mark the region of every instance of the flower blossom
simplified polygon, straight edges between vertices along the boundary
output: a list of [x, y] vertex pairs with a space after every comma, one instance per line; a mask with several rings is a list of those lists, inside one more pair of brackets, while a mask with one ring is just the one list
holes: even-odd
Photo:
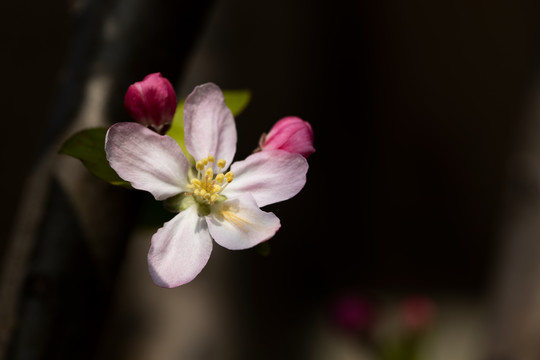
[[196, 87], [186, 100], [184, 107], [184, 124], [186, 148], [196, 161], [194, 168], [188, 161], [176, 141], [168, 136], [160, 135], [136, 123], [117, 123], [108, 130], [105, 146], [107, 158], [111, 166], [124, 180], [129, 181], [134, 188], [150, 192], [158, 200], [171, 199], [178, 213], [152, 236], [148, 258], [149, 272], [154, 282], [161, 287], [175, 287], [189, 282], [196, 277], [207, 263], [213, 246], [212, 239], [223, 247], [233, 250], [249, 248], [272, 237], [280, 227], [280, 221], [273, 213], [262, 211], [260, 207], [288, 199], [297, 194], [305, 185], [308, 166], [304, 156], [280, 150], [274, 150], [255, 153], [243, 160], [231, 164], [235, 154], [237, 136], [234, 118], [225, 104], [222, 92], [216, 85], [209, 83]]
[[176, 109], [176, 96], [173, 88], [170, 82], [159, 73], [148, 74], [142, 81], [130, 85], [126, 93], [124, 100], [125, 107], [129, 115], [142, 125], [150, 128], [158, 133], [163, 134], [169, 129]]
[[282, 119], [275, 123], [268, 134], [262, 134], [259, 144], [259, 149], [263, 151], [270, 150], [279, 149], [294, 153], [300, 154], [306, 158], [316, 151], [313, 146], [313, 131], [309, 123], [297, 117], [289, 116]]

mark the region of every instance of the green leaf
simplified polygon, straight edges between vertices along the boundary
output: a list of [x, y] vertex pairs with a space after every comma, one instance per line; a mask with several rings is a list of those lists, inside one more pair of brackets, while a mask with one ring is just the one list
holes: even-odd
[[193, 157], [189, 154], [185, 145], [184, 129], [183, 120], [183, 111], [185, 100], [182, 100], [177, 106], [174, 116], [173, 121], [170, 128], [166, 134], [176, 140], [189, 162], [194, 165], [195, 161]]
[[[175, 139], [181, 148], [184, 154], [191, 164], [195, 163], [194, 158], [189, 153], [185, 145], [183, 118], [183, 111], [185, 100], [182, 100], [177, 106], [171, 127], [166, 134], [174, 139]], [[251, 98], [251, 92], [248, 90], [224, 90], [223, 93], [225, 98], [225, 102], [235, 117], [239, 115], [247, 106]]]
[[69, 155], [82, 161], [91, 173], [103, 180], [115, 185], [131, 188], [130, 184], [119, 177], [117, 173], [111, 168], [107, 160], [104, 147], [107, 128], [93, 128], [81, 131], [70, 137], [63, 145], [59, 152], [61, 154]]
[[242, 90], [224, 90], [223, 93], [225, 98], [225, 102], [235, 117], [242, 113], [249, 103], [251, 99], [251, 92], [246, 89]]

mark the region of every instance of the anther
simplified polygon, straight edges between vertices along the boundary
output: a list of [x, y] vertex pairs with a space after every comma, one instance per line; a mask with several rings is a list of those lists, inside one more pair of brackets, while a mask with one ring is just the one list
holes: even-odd
[[[199, 202], [204, 202], [212, 206], [216, 201], [220, 201], [221, 196], [220, 194], [234, 178], [234, 174], [230, 171], [224, 174], [222, 172], [226, 165], [226, 161], [224, 159], [220, 159], [216, 162], [215, 156], [209, 155], [206, 157], [201, 159], [194, 164], [198, 172], [197, 177], [190, 180], [186, 187], [194, 192], [189, 194], [195, 196]], [[209, 163], [215, 163], [218, 169], [217, 174], [215, 174], [212, 165], [208, 166]]]

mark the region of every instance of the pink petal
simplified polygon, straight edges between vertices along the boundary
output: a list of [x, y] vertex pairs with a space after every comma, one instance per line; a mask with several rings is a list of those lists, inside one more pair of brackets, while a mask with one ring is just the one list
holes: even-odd
[[226, 196], [231, 198], [240, 196], [246, 193], [251, 193], [259, 207], [285, 200], [290, 198], [297, 194], [305, 185], [308, 166], [306, 159], [301, 155], [287, 152], [283, 150], [269, 150], [252, 154], [243, 161], [236, 162], [231, 166], [231, 170], [234, 174], [234, 179], [228, 186], [224, 193]]
[[216, 242], [227, 249], [236, 250], [250, 248], [272, 237], [280, 227], [280, 221], [273, 213], [261, 211], [252, 196], [246, 194], [242, 196], [234, 199], [229, 199], [219, 204], [214, 205], [210, 215], [206, 216], [209, 231]]
[[198, 215], [195, 205], [181, 212], [168, 222], [153, 235], [148, 256], [149, 271], [152, 279], [158, 286], [169, 288], [180, 286], [193, 280], [202, 270], [207, 263], [212, 250], [212, 241], [204, 218]]
[[188, 151], [196, 160], [200, 160], [209, 155], [213, 155], [216, 160], [224, 159], [229, 166], [234, 156], [236, 149], [237, 134], [234, 119], [232, 114], [224, 102], [224, 97], [219, 87], [212, 83], [207, 83], [196, 87], [192, 93], [187, 97], [184, 107], [184, 123], [186, 147]]
[[298, 117], [290, 116], [282, 119], [277, 122], [266, 136], [264, 144], [262, 144], [262, 150], [266, 150], [281, 149], [290, 152], [300, 154], [306, 158], [316, 151], [313, 146], [313, 131], [311, 125], [306, 121], [304, 121]]
[[110, 127], [107, 133], [105, 144], [107, 159], [112, 167], [122, 179], [129, 181], [134, 188], [150, 192], [158, 200], [163, 200], [182, 192], [187, 183], [187, 176], [189, 165], [176, 141], [168, 136], [162, 136], [139, 124], [126, 122], [116, 124]]

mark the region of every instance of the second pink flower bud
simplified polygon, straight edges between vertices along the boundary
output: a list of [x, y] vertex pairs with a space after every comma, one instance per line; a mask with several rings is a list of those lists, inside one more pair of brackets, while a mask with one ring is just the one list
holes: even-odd
[[263, 151], [268, 150], [280, 149], [292, 153], [298, 153], [306, 158], [310, 155], [315, 152], [313, 144], [313, 131], [311, 125], [306, 121], [304, 121], [298, 117], [290, 116], [279, 120], [272, 128], [268, 134], [263, 134], [259, 143], [259, 149]]
[[142, 125], [148, 127], [158, 133], [163, 135], [170, 128], [177, 105], [175, 92], [170, 82], [159, 73], [148, 74], [142, 81], [130, 85], [126, 93], [124, 100], [125, 107], [129, 115]]

